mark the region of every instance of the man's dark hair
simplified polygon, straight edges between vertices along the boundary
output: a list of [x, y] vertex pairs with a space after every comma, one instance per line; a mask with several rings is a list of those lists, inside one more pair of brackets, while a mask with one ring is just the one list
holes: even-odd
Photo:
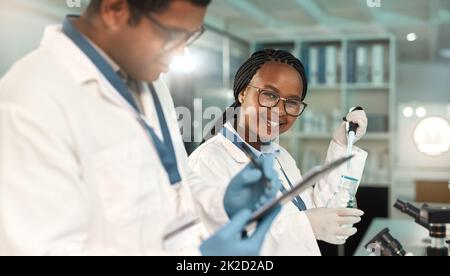
[[[135, 23], [139, 22], [140, 18], [141, 18], [142, 14], [157, 13], [161, 13], [165, 11], [169, 7], [172, 2], [178, 0], [127, 0], [131, 13], [130, 23]], [[96, 14], [100, 9], [101, 4], [102, 0], [91, 0], [88, 9], [88, 14]], [[197, 6], [204, 7], [208, 6], [212, 0], [186, 0]]]

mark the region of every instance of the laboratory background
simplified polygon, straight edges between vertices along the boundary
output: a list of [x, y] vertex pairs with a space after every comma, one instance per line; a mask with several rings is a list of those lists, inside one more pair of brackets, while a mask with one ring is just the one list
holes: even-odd
[[[287, 50], [302, 60], [307, 70], [309, 89], [306, 101], [310, 106], [299, 119], [295, 128], [281, 137], [280, 143], [290, 152], [304, 172], [323, 162], [332, 134], [350, 108], [361, 105], [369, 118], [368, 133], [357, 145], [369, 153], [363, 178], [357, 196], [358, 207], [366, 212], [357, 235], [340, 247], [321, 245], [323, 255], [367, 255], [364, 245], [384, 228], [389, 228], [390, 234], [411, 250], [423, 248], [431, 243], [428, 230], [400, 211], [402, 203], [420, 207], [424, 202], [434, 206], [450, 206], [450, 0], [262, 0], [212, 0], [205, 22], [207, 30], [203, 37], [187, 50], [186, 55], [175, 60], [168, 75], [164, 76], [174, 97], [176, 106], [188, 107], [196, 117], [192, 118], [192, 129], [183, 131], [192, 137], [202, 135], [206, 124], [212, 120], [201, 112], [211, 106], [224, 109], [234, 101], [232, 90], [234, 74], [243, 62], [256, 50], [270, 48]], [[1, 0], [0, 5], [0, 76], [1, 78], [15, 61], [37, 47], [46, 25], [61, 23], [66, 14], [79, 14], [89, 1], [41, 0]], [[198, 146], [198, 142], [188, 142], [185, 147], [190, 154]], [[402, 202], [393, 207], [399, 198]]]

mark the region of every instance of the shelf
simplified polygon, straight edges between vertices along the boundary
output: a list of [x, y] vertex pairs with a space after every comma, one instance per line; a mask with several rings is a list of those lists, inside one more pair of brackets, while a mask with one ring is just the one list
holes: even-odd
[[381, 84], [363, 83], [350, 83], [352, 84], [347, 84], [347, 88], [350, 90], [389, 90], [390, 88], [390, 84], [388, 83]]
[[[367, 83], [348, 83], [346, 84], [345, 84], [349, 90], [388, 90], [392, 87], [390, 87], [390, 83], [377, 84]], [[331, 91], [342, 90], [342, 84], [329, 85], [325, 84], [316, 84], [308, 87], [309, 90], [322, 91]]]
[[391, 136], [391, 134], [386, 132], [382, 132], [378, 133], [374, 132], [375, 133], [367, 133], [366, 136], [364, 136], [362, 140], [390, 140]]
[[327, 140], [331, 140], [332, 136], [333, 135], [327, 134], [314, 134], [298, 133], [297, 133], [290, 134], [296, 138], [301, 139], [312, 139]]
[[[311, 140], [315, 139], [320, 140], [327, 140], [327, 141], [331, 140], [332, 136], [332, 134], [322, 134], [318, 133], [316, 134], [298, 133], [287, 134], [286, 139], [288, 136], [292, 136], [298, 139], [307, 139]], [[390, 140], [391, 134], [389, 133], [379, 132], [381, 133], [368, 133], [363, 137], [362, 141], [367, 140], [373, 141], [382, 140]]]
[[320, 85], [315, 84], [317, 85], [312, 85], [308, 87], [308, 90], [321, 91], [340, 91], [342, 88], [340, 84], [336, 85], [330, 85], [322, 84], [324, 85], [318, 84]]
[[445, 168], [440, 169], [418, 168], [395, 167], [393, 171], [394, 172], [393, 176], [398, 182], [399, 180], [412, 181], [423, 179], [441, 181], [445, 181], [450, 180], [450, 171]]

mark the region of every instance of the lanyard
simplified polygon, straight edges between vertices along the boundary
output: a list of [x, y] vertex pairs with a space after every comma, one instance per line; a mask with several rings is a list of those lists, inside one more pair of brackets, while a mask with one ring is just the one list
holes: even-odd
[[143, 114], [139, 110], [135, 101], [129, 89], [111, 66], [98, 52], [89, 42], [73, 25], [69, 17], [64, 21], [63, 28], [64, 34], [72, 40], [87, 57], [88, 57], [120, 95], [129, 105], [137, 115], [136, 118], [141, 125], [146, 131], [155, 146], [160, 159], [168, 175], [171, 185], [175, 185], [181, 183], [181, 176], [178, 169], [175, 151], [168, 126], [165, 117], [160, 101], [152, 84], [150, 87], [151, 93], [153, 98], [163, 137], [163, 142], [159, 139], [154, 130], [146, 121]]
[[[243, 144], [245, 143], [239, 136], [234, 133], [230, 131], [225, 127], [224, 127], [221, 132], [222, 135], [231, 142], [242, 151], [244, 152], [244, 149]], [[292, 201], [292, 202], [299, 210], [300, 211], [306, 211], [307, 209], [306, 205], [299, 195], [297, 195]], [[293, 186], [287, 175], [281, 165], [281, 164], [278, 159], [276, 159], [278, 163], [280, 169], [292, 190]], [[281, 185], [280, 191], [284, 194], [288, 193], [288, 191]], [[258, 158], [254, 152], [252, 150], [253, 157], [257, 159]]]
[[[306, 205], [299, 195], [297, 195], [292, 201], [297, 208], [301, 211], [306, 211], [307, 209]], [[279, 160], [277, 159], [278, 164], [280, 169], [288, 183], [291, 189], [293, 189], [294, 188], [291, 181], [290, 180], [282, 166]], [[286, 194], [288, 192], [282, 185], [281, 190], [283, 194]]]

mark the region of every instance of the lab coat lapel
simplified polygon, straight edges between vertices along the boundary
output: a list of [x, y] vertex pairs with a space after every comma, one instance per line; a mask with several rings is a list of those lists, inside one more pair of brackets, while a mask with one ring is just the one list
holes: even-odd
[[223, 146], [229, 154], [233, 159], [233, 160], [239, 164], [245, 164], [249, 162], [249, 160], [248, 158], [242, 150], [241, 150], [229, 140], [225, 138], [222, 134], [218, 134], [221, 135], [223, 137], [223, 141], [222, 142]]

